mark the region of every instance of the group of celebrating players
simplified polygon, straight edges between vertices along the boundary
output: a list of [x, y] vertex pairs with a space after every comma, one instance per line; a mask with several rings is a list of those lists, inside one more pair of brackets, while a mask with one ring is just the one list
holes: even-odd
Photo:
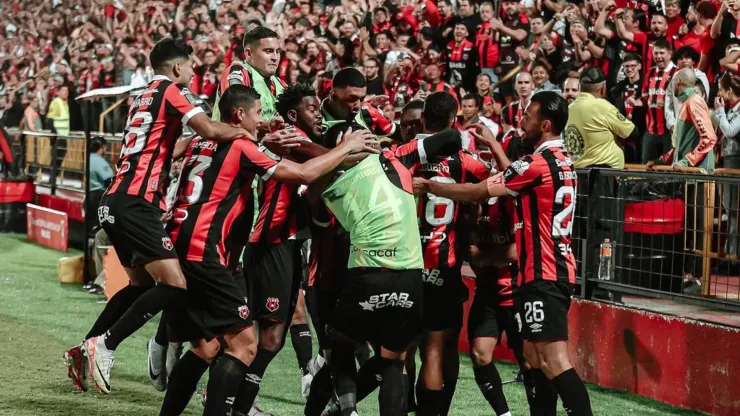
[[[520, 120], [522, 135], [503, 117], [506, 135], [502, 143], [481, 123], [461, 131], [456, 127], [457, 100], [447, 92], [436, 92], [405, 107], [398, 127], [366, 99], [366, 79], [356, 68], [344, 68], [334, 75], [330, 96], [321, 103], [312, 87], [300, 84], [285, 87], [275, 75], [281, 52], [275, 31], [259, 26], [244, 37], [245, 61], [232, 64], [219, 85], [213, 122], [198, 105], [199, 100], [185, 87], [193, 76], [190, 47], [180, 40], [166, 39], [157, 43], [149, 56], [156, 75], [131, 106], [117, 171], [98, 209], [98, 217], [131, 281], [110, 299], [83, 342], [65, 352], [69, 376], [81, 391], [90, 384], [108, 394], [116, 347], [161, 311], [169, 342], [191, 342], [191, 347], [170, 370], [160, 415], [182, 414], [204, 373], [209, 370], [204, 415], [251, 415], [262, 377], [284, 343], [299, 297], [303, 292], [321, 347], [320, 369], [313, 374], [304, 415], [355, 415], [357, 402], [379, 387], [380, 415], [448, 415], [459, 372], [457, 345], [467, 292], [460, 276], [463, 262], [469, 260], [478, 279], [468, 325], [476, 384], [497, 415], [510, 415], [501, 380], [491, 357], [503, 331], [519, 362], [532, 415], [555, 415], [558, 395], [569, 415], [591, 415], [589, 395], [567, 356], [567, 314], [575, 280], [575, 260], [570, 247], [577, 177], [560, 135], [569, 116], [566, 101], [553, 91], [533, 94]], [[162, 223], [171, 162], [183, 158], [176, 200]], [[310, 237], [309, 278], [302, 286], [302, 250]], [[416, 383], [415, 358], [417, 347], [423, 360]], [[357, 352], [370, 348], [375, 355], [368, 359]], [[183, 126], [196, 134], [182, 140]]]

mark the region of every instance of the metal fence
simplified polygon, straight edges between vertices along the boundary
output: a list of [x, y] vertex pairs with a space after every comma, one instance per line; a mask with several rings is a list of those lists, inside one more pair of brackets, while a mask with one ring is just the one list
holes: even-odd
[[[731, 310], [740, 311], [740, 271], [737, 260], [738, 189], [740, 189], [740, 172], [723, 170], [711, 175], [698, 169], [685, 169], [679, 173], [665, 168], [655, 171], [647, 171], [645, 167], [632, 166], [630, 170], [596, 169], [579, 170], [579, 184], [574, 247], [579, 264], [579, 276], [585, 298], [599, 296], [599, 291], [614, 294], [628, 294], [669, 299]], [[611, 274], [608, 280], [598, 278], [600, 259], [599, 246], [608, 237], [614, 244]]]

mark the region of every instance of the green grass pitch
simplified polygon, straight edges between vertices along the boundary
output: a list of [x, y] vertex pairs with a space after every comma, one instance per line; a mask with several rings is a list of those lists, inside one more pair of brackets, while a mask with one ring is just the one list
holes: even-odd
[[[146, 340], [156, 332], [156, 318], [120, 346], [116, 355], [116, 365], [112, 374], [112, 393], [105, 396], [96, 392], [78, 393], [67, 378], [61, 357], [64, 350], [80, 341], [103, 306], [96, 297], [83, 292], [77, 285], [60, 285], [57, 280], [57, 261], [63, 254], [28, 243], [23, 235], [0, 234], [0, 415], [25, 416], [56, 415], [103, 415], [108, 416], [157, 415], [164, 394], [154, 390], [147, 377]], [[304, 401], [300, 393], [300, 378], [294, 353], [288, 340], [287, 346], [269, 368], [263, 382], [260, 398], [262, 408], [277, 415], [301, 415]], [[595, 415], [695, 415], [699, 413], [671, 407], [642, 397], [588, 385]], [[468, 357], [462, 356], [460, 377], [451, 415], [493, 415], [475, 384]], [[504, 388], [513, 415], [529, 415], [522, 384], [510, 384]], [[377, 396], [373, 395], [360, 405], [360, 415], [377, 415]], [[504, 380], [513, 378], [514, 365], [497, 363]], [[193, 398], [186, 414], [196, 415], [203, 411], [198, 398]]]

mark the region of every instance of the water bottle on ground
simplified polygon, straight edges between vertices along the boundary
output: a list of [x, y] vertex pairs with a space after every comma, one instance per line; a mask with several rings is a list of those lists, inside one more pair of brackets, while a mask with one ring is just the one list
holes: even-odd
[[600, 247], [600, 259], [598, 273], [598, 280], [611, 280], [612, 266], [611, 268], [612, 256], [612, 252], [613, 244], [610, 239], [606, 238]]

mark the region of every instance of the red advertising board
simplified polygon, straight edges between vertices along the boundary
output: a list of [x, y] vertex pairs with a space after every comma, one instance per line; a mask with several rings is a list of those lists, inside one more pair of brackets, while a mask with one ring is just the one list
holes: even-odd
[[68, 248], [68, 219], [66, 213], [31, 204], [27, 204], [27, 236], [28, 240], [60, 251], [67, 252]]

